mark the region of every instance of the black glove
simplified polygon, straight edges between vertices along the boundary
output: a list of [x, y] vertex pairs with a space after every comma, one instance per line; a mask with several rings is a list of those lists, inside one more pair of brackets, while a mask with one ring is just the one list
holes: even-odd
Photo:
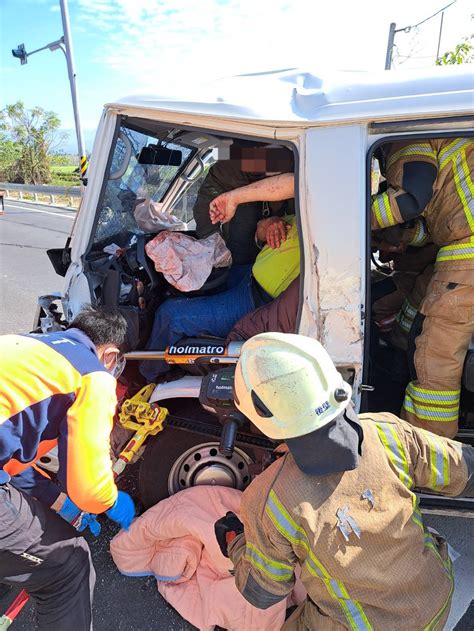
[[244, 532], [244, 528], [243, 524], [235, 514], [235, 513], [228, 511], [226, 515], [217, 521], [214, 526], [216, 538], [223, 555], [228, 558], [228, 553], [227, 549], [232, 540], [238, 535]]

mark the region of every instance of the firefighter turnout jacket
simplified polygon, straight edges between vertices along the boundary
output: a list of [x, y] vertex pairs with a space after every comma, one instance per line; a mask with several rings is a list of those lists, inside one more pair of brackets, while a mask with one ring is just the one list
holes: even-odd
[[[423, 214], [430, 239], [441, 248], [437, 256], [437, 269], [474, 270], [474, 184], [472, 178], [474, 167], [474, 139], [464, 138], [449, 139], [429, 139], [412, 143], [394, 143], [388, 152], [385, 168], [388, 187], [386, 191], [374, 195], [372, 201], [372, 229], [377, 230], [412, 220]], [[426, 238], [419, 223], [421, 231], [416, 235], [413, 245], [422, 244]]]
[[321, 476], [308, 476], [299, 469], [290, 452], [274, 463], [253, 482], [243, 494], [241, 516], [245, 530], [229, 545], [229, 555], [234, 563], [237, 587], [247, 600], [259, 608], [266, 608], [286, 597], [291, 592], [295, 582], [295, 566], [301, 566], [301, 577], [309, 598], [286, 623], [284, 629], [375, 631], [441, 631], [448, 616], [453, 590], [453, 572], [445, 540], [424, 526], [414, 487], [428, 489], [454, 496], [462, 493], [469, 481], [469, 470], [460, 444], [416, 428], [387, 412], [359, 416], [364, 434], [361, 459], [355, 470]]
[[50, 505], [56, 500], [60, 490], [30, 466], [54, 447], [58, 448], [59, 469], [58, 478], [63, 490], [80, 509], [92, 513], [102, 513], [116, 502], [117, 492], [113, 477], [110, 455], [110, 435], [116, 403], [116, 382], [99, 361], [94, 345], [86, 335], [76, 328], [65, 331], [41, 335], [5, 335], [0, 337], [1, 376], [0, 405], [0, 485], [12, 480], [13, 484]]

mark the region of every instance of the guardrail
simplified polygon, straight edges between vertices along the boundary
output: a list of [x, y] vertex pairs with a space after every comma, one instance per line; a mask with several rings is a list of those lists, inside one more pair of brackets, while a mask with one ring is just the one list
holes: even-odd
[[[0, 190], [5, 191], [7, 199], [17, 199], [25, 201], [23, 194], [28, 193], [33, 194], [33, 198], [35, 202], [39, 202], [39, 195], [50, 197], [50, 204], [55, 204], [55, 198], [60, 197], [67, 198], [70, 207], [74, 205], [74, 198], [80, 198], [81, 194], [81, 190], [80, 187], [65, 187], [42, 185], [29, 185], [9, 183], [0, 183]], [[11, 197], [11, 192], [15, 192], [18, 193], [18, 198]]]

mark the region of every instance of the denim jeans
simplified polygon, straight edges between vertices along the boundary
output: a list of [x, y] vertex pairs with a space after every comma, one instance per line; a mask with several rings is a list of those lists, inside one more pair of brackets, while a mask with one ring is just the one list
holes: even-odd
[[[247, 313], [255, 309], [251, 286], [252, 280], [250, 265], [248, 268], [239, 283], [227, 290], [216, 295], [190, 298], [181, 297], [168, 299], [157, 310], [151, 335], [146, 346], [146, 350], [162, 350], [184, 337], [192, 337], [209, 336], [225, 338], [238, 320]], [[147, 360], [140, 363], [140, 372], [147, 380], [151, 381], [158, 376], [167, 372], [170, 368], [165, 362], [156, 360]]]

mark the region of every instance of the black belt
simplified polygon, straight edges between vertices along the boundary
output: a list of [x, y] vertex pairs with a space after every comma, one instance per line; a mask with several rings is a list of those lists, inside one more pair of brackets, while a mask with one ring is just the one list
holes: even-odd
[[255, 304], [255, 308], [262, 306], [271, 302], [273, 298], [269, 293], [265, 291], [252, 275], [251, 278], [251, 288], [252, 294]]

